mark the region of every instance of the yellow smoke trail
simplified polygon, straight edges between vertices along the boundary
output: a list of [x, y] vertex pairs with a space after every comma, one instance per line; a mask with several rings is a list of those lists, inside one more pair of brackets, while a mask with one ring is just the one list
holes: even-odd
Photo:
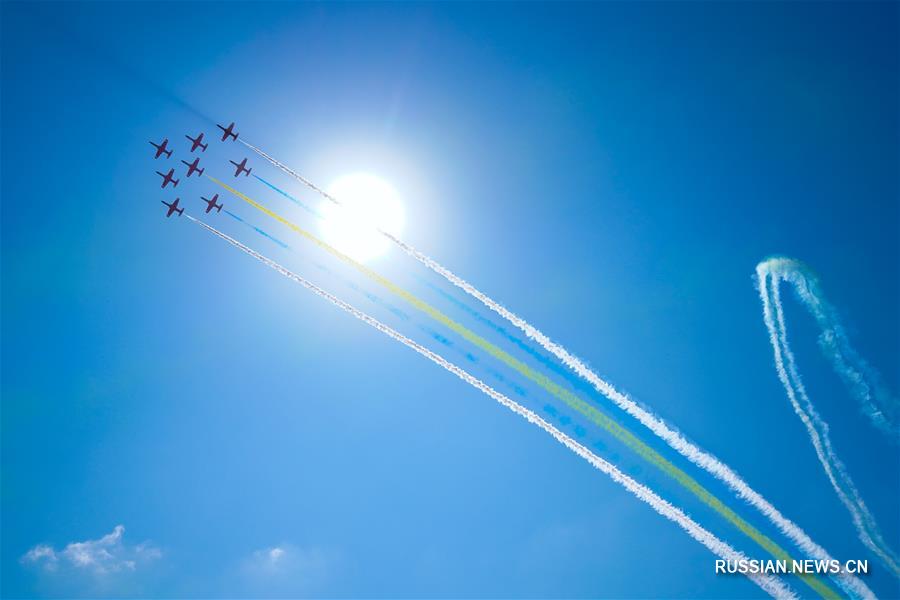
[[[228, 185], [211, 176], [206, 175], [211, 181], [268, 216], [281, 223], [335, 257], [356, 269], [366, 276], [475, 345], [532, 381], [573, 409], [578, 411], [592, 422], [606, 430], [637, 454], [671, 477], [700, 500], [736, 527], [776, 559], [790, 561], [791, 557], [780, 546], [738, 515], [699, 483], [603, 412], [587, 403], [571, 392], [530, 367], [383, 276], [336, 249], [309, 232]], [[839, 598], [838, 594], [816, 577], [809, 575], [800, 575], [803, 581], [824, 598]]]

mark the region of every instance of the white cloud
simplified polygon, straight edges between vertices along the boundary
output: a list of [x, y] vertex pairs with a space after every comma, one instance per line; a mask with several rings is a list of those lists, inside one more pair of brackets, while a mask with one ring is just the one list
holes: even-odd
[[241, 562], [239, 570], [242, 586], [248, 593], [259, 596], [308, 595], [321, 586], [327, 579], [334, 565], [335, 557], [319, 548], [301, 548], [288, 543], [283, 543], [278, 545], [257, 550], [253, 552]]
[[22, 558], [23, 562], [36, 563], [40, 563], [48, 570], [55, 570], [58, 565], [58, 558], [55, 551], [51, 546], [43, 544], [38, 544], [29, 550]]
[[280, 573], [321, 571], [326, 563], [325, 555], [317, 548], [302, 549], [289, 544], [280, 544], [280, 545], [255, 551], [244, 564], [244, 570], [259, 574], [276, 574]]
[[273, 565], [278, 564], [281, 559], [285, 556], [286, 550], [281, 547], [275, 547], [265, 550], [256, 552], [257, 559], [267, 562]]
[[160, 558], [162, 554], [160, 550], [146, 542], [132, 546], [123, 542], [125, 528], [121, 525], [117, 525], [112, 532], [97, 539], [69, 543], [61, 552], [46, 544], [39, 544], [30, 549], [22, 558], [22, 563], [38, 565], [46, 571], [57, 572], [61, 565], [78, 571], [87, 572], [99, 577], [111, 573], [134, 571], [143, 565]]

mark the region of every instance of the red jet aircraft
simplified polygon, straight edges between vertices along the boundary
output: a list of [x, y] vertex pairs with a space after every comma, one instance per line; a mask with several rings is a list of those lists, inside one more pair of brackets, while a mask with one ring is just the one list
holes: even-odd
[[234, 177], [237, 177], [243, 172], [245, 176], [249, 175], [252, 169], [253, 168], [246, 168], [247, 158], [245, 158], [239, 163], [232, 161], [228, 161], [232, 164], [235, 165], [236, 169]]
[[161, 202], [168, 207], [166, 218], [172, 216], [172, 214], [177, 212], [179, 217], [183, 215], [183, 208], [178, 208], [178, 205], [180, 198], [176, 198], [173, 203], [168, 203], [164, 201]]
[[157, 144], [152, 141], [148, 142], [156, 148], [155, 159], [158, 159], [162, 154], [166, 154], [167, 158], [171, 156], [173, 150], [167, 150], [168, 137], [161, 142], [161, 144]]
[[188, 166], [187, 177], [189, 178], [194, 172], [198, 172], [201, 177], [205, 169], [199, 168], [199, 162], [200, 158], [196, 157], [192, 163], [182, 160], [182, 163]]
[[208, 143], [203, 145], [202, 141], [204, 136], [204, 132], [200, 132], [196, 139], [188, 135], [184, 136], [192, 142], [192, 146], [190, 152], [194, 152], [198, 147], [202, 148], [200, 152], [205, 152], [208, 146]]
[[205, 211], [208, 214], [215, 208], [219, 213], [224, 206], [221, 204], [217, 204], [216, 202], [219, 196], [218, 192], [210, 199], [201, 196], [201, 199], [207, 203], [207, 207]]
[[165, 188], [167, 184], [172, 183], [174, 188], [178, 186], [179, 180], [174, 178], [174, 168], [171, 168], [168, 173], [164, 174], [162, 172], [156, 171], [157, 174], [164, 178], [161, 187]]
[[217, 127], [223, 131], [221, 141], [225, 141], [230, 136], [235, 142], [237, 139], [239, 134], [234, 132], [233, 131], [235, 124], [233, 121], [227, 128], [221, 125], [217, 124]]

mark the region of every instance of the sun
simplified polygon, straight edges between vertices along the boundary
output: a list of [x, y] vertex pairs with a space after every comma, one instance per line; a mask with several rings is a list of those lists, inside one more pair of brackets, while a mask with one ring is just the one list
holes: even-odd
[[320, 207], [322, 212], [321, 231], [326, 241], [339, 250], [360, 262], [368, 262], [382, 255], [388, 250], [390, 243], [378, 230], [379, 229], [397, 236], [401, 235], [405, 222], [405, 213], [399, 194], [388, 182], [371, 173], [360, 172], [341, 176], [327, 188], [327, 192], [340, 201], [341, 207], [327, 200]]

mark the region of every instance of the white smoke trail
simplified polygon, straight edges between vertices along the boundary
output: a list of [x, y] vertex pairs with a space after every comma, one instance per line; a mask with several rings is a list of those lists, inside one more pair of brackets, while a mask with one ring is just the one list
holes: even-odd
[[[758, 287], [763, 306], [763, 315], [773, 349], [776, 370], [794, 410], [805, 426], [818, 458], [834, 490], [849, 512], [861, 541], [892, 569], [895, 576], [900, 575], [900, 562], [885, 542], [873, 517], [863, 501], [846, 468], [834, 450], [829, 435], [829, 427], [816, 410], [807, 393], [799, 373], [793, 353], [788, 342], [783, 307], [780, 296], [779, 282], [783, 280], [794, 284], [797, 289], [802, 291], [801, 298], [811, 311], [816, 312], [826, 305], [817, 287], [809, 284], [811, 280], [805, 268], [796, 261], [788, 259], [771, 259], [757, 265]], [[842, 358], [832, 363], [850, 368]], [[840, 346], [830, 343], [822, 349], [833, 350]], [[816, 321], [828, 323], [829, 317], [824, 315]], [[860, 402], [865, 406], [871, 399], [865, 399]]]
[[[716, 555], [727, 560], [738, 560], [747, 558], [743, 553], [736, 550], [694, 521], [682, 511], [618, 469], [610, 463], [599, 457], [530, 410], [520, 405], [454, 364], [360, 310], [345, 302], [272, 260], [207, 224], [186, 214], [190, 220], [288, 278], [296, 282], [360, 320], [425, 357], [487, 395], [516, 414], [542, 429], [559, 442], [654, 509], [659, 514], [680, 526], [685, 532]], [[749, 578], [772, 597], [789, 599], [797, 597], [793, 591], [776, 578], [769, 575], [748, 574]]]
[[780, 280], [790, 283], [804, 306], [814, 318], [821, 331], [819, 341], [821, 349], [845, 384], [850, 394], [859, 405], [862, 413], [895, 444], [900, 440], [900, 400], [891, 394], [878, 371], [868, 364], [852, 347], [836, 310], [825, 298], [817, 277], [801, 261], [777, 256], [762, 262], [757, 267], [757, 273], [770, 273], [774, 285]]
[[[581, 377], [593, 385], [595, 389], [637, 420], [683, 456], [724, 483], [739, 497], [753, 506], [771, 521], [777, 529], [811, 557], [822, 560], [833, 560], [828, 552], [809, 537], [804, 530], [783, 515], [767, 500], [744, 481], [739, 475], [713, 455], [701, 449], [664, 421], [601, 378], [579, 359], [525, 320], [518, 316], [430, 257], [388, 232], [376, 227], [378, 232], [397, 246], [405, 253], [468, 294], [511, 323]], [[284, 172], [333, 203], [340, 205], [340, 201], [289, 167], [248, 142], [241, 140], [243, 144]], [[867, 598], [875, 598], [872, 592], [856, 575], [842, 574], [836, 578], [843, 589], [852, 595]]]

